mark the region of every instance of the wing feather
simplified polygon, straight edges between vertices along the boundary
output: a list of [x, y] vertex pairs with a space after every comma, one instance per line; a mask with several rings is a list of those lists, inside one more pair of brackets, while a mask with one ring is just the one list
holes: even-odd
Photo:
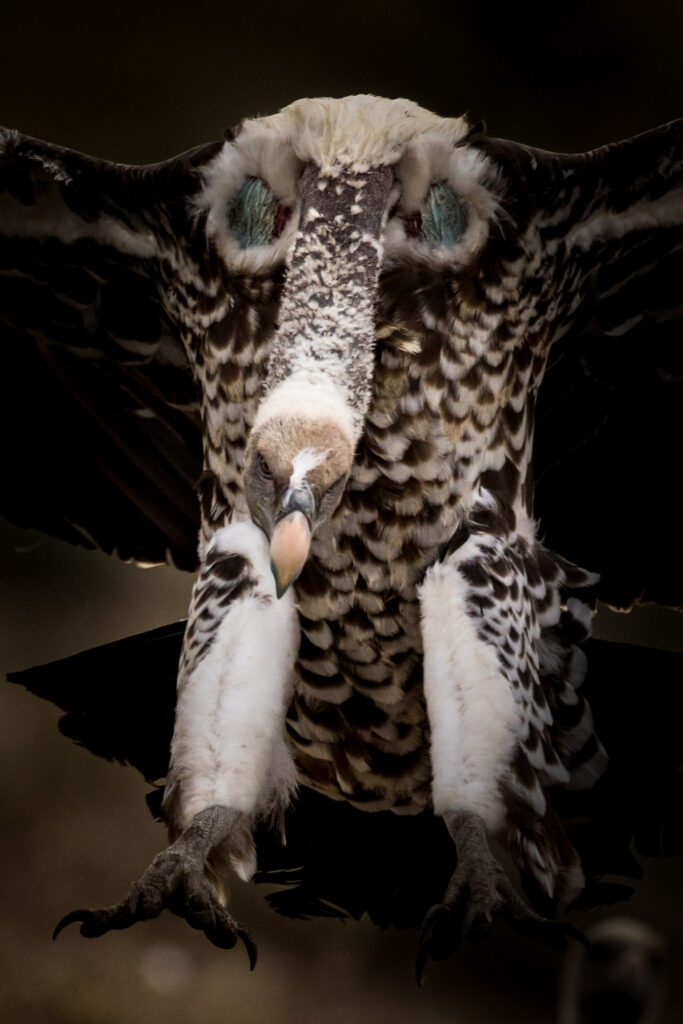
[[678, 542], [671, 514], [677, 506], [675, 464], [683, 426], [683, 347], [683, 119], [627, 140], [583, 155], [564, 156], [488, 139], [475, 143], [497, 167], [507, 186], [502, 204], [528, 250], [542, 249], [543, 288], [557, 301], [558, 312], [552, 325], [555, 342], [537, 402], [535, 440], [536, 508], [548, 546], [601, 573], [598, 597], [620, 608], [641, 600], [683, 606], [683, 546]]
[[0, 129], [0, 332], [5, 366], [0, 387], [4, 435], [3, 478], [15, 484], [4, 489], [3, 513], [20, 525], [41, 529], [65, 539], [142, 561], [163, 561], [169, 556], [183, 568], [194, 568], [199, 515], [194, 489], [201, 472], [201, 434], [196, 387], [178, 331], [165, 309], [162, 265], [191, 242], [192, 223], [187, 202], [200, 186], [198, 171], [222, 145], [211, 144], [159, 165], [129, 167], [102, 161]]

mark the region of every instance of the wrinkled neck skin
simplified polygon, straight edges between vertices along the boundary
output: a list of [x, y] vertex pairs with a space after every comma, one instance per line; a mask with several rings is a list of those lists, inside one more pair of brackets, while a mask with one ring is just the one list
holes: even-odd
[[256, 420], [261, 422], [285, 405], [297, 405], [304, 413], [309, 399], [313, 406], [325, 405], [345, 422], [353, 446], [358, 440], [371, 397], [377, 284], [382, 254], [382, 235], [394, 182], [393, 168], [384, 165], [364, 171], [343, 171], [332, 177], [324, 176], [313, 162], [308, 163], [302, 172], [300, 221], [279, 313], [280, 326], [271, 349], [265, 395]]

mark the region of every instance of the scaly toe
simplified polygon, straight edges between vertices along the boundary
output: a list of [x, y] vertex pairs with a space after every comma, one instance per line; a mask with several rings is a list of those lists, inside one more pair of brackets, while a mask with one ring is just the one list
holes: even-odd
[[127, 898], [121, 903], [108, 908], [96, 909], [77, 909], [63, 916], [57, 924], [53, 932], [53, 941], [68, 924], [80, 922], [80, 934], [87, 938], [94, 938], [102, 936], [111, 930], [120, 930], [131, 926], [140, 919], [130, 911]]

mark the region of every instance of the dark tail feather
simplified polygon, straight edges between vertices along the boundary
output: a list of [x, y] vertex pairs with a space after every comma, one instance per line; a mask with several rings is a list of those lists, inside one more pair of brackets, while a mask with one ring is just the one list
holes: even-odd
[[174, 717], [177, 670], [185, 623], [179, 622], [117, 641], [56, 661], [7, 675], [10, 681], [24, 686], [32, 693], [55, 704], [66, 713], [59, 720], [60, 731], [70, 739], [101, 757], [134, 766], [149, 781], [164, 778], [167, 772]]

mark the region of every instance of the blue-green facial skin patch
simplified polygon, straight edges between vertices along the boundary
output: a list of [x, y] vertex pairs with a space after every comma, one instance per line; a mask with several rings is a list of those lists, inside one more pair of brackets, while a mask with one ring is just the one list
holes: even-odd
[[275, 217], [278, 204], [276, 198], [260, 178], [248, 178], [231, 201], [228, 211], [228, 222], [230, 230], [241, 248], [245, 249], [255, 246], [269, 244], [273, 238], [275, 226]]
[[447, 183], [440, 183], [431, 187], [426, 199], [422, 213], [422, 229], [424, 240], [433, 245], [441, 245], [452, 247], [461, 239], [467, 227], [468, 219], [466, 208], [452, 188]]

